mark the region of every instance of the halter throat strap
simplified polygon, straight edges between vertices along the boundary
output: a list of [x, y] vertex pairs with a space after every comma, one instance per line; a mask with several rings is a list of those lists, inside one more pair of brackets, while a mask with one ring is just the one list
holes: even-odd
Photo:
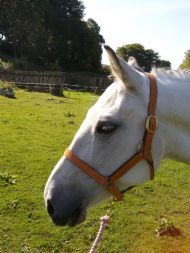
[[94, 179], [98, 183], [103, 186], [118, 200], [122, 200], [124, 191], [120, 191], [114, 183], [124, 175], [138, 163], [143, 160], [147, 161], [149, 168], [151, 181], [154, 177], [154, 166], [152, 156], [152, 143], [154, 135], [158, 125], [158, 121], [155, 114], [156, 109], [157, 95], [157, 85], [155, 77], [153, 74], [147, 73], [150, 83], [150, 92], [148, 110], [148, 115], [146, 121], [144, 137], [142, 142], [139, 146], [137, 152], [111, 175], [108, 177], [103, 176], [102, 174], [98, 172], [92, 167], [88, 164], [82, 160], [70, 150], [66, 149], [63, 155], [72, 162], [76, 166], [79, 168], [90, 177]]

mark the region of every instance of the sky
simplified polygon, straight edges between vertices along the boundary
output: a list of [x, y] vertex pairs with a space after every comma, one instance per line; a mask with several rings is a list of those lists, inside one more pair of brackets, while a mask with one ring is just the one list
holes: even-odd
[[[101, 29], [100, 33], [102, 34], [106, 42], [106, 44], [110, 46], [115, 50], [120, 46], [133, 43], [140, 43], [147, 49], [151, 48], [156, 52], [158, 52], [162, 60], [169, 60], [172, 64], [172, 69], [177, 69], [182, 62], [185, 56], [184, 53], [188, 50], [190, 50], [190, 0], [83, 0], [85, 8], [86, 6], [84, 19], [92, 18], [97, 22]], [[102, 64], [108, 64], [108, 58], [104, 50], [102, 58]]]

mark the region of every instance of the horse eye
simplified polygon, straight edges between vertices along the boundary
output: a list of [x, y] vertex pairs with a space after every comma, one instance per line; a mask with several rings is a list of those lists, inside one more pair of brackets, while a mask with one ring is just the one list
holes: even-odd
[[97, 131], [98, 133], [109, 134], [115, 131], [117, 127], [118, 126], [112, 123], [106, 122], [102, 122], [100, 123], [99, 123], [97, 127]]

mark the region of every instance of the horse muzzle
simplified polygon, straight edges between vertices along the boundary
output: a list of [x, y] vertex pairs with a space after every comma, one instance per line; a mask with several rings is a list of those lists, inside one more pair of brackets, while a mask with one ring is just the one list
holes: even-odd
[[54, 224], [58, 225], [59, 226], [74, 226], [81, 223], [85, 220], [87, 211], [87, 206], [83, 204], [84, 202], [84, 197], [80, 190], [67, 189], [63, 187], [57, 185], [56, 187], [54, 186], [52, 186], [52, 188], [50, 183], [45, 189], [44, 195], [45, 205], [50, 216]]
[[[63, 226], [67, 225], [71, 227], [72, 227], [81, 223], [85, 220], [87, 211], [81, 206], [80, 205], [76, 207], [73, 209], [68, 208], [65, 213], [64, 211], [60, 213], [61, 212], [57, 211], [56, 210], [51, 201], [52, 200], [47, 200], [47, 210], [54, 224], [58, 225], [59, 226]], [[67, 211], [70, 210], [69, 212]]]

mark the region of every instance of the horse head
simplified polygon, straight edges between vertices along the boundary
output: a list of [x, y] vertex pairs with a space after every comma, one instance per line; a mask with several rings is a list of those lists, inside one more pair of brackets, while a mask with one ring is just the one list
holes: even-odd
[[[70, 150], [91, 167], [106, 178], [113, 174], [118, 168], [137, 152], [137, 149], [142, 142], [145, 130], [150, 89], [148, 76], [137, 66], [135, 61], [133, 60], [128, 63], [118, 57], [110, 47], [104, 46], [108, 54], [111, 67], [115, 80], [105, 91], [100, 97], [94, 106], [90, 108], [82, 124], [69, 147]], [[80, 223], [85, 219], [88, 208], [104, 200], [108, 199], [111, 195], [104, 186], [98, 183], [81, 170], [69, 159], [64, 155], [57, 164], [51, 174], [46, 184], [44, 195], [46, 207], [53, 221], [58, 225], [66, 225], [73, 226]], [[146, 160], [142, 160], [124, 175], [115, 182], [116, 187], [121, 191], [149, 180], [150, 176], [149, 167]], [[152, 157], [155, 169], [158, 167], [163, 155], [163, 151], [162, 142], [159, 137], [159, 131], [157, 131], [154, 138], [152, 148]]]

